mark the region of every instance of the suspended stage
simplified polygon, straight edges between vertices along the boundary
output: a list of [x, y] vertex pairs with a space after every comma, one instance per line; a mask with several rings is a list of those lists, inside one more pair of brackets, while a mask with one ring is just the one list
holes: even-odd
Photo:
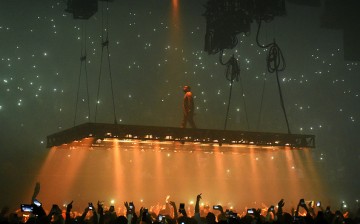
[[189, 143], [216, 144], [221, 145], [226, 144], [237, 145], [235, 144], [265, 146], [285, 146], [297, 148], [315, 148], [315, 135], [291, 134], [280, 133], [260, 132], [237, 131], [231, 130], [198, 129], [167, 127], [132, 125], [100, 123], [84, 123], [51, 135], [47, 136], [47, 147], [49, 148], [65, 144], [69, 144], [75, 141], [81, 141], [82, 139], [91, 137], [96, 141], [110, 138], [147, 141], [147, 140], [180, 142], [184, 144]]

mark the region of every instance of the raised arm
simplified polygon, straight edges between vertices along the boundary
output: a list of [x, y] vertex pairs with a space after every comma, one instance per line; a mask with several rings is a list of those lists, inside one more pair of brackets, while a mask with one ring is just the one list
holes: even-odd
[[72, 207], [73, 201], [72, 201], [67, 205], [66, 209], [66, 213], [65, 224], [71, 224], [72, 221], [71, 220], [70, 212], [71, 212], [73, 205]]
[[126, 215], [128, 223], [129, 224], [131, 224], [134, 217], [135, 211], [135, 207], [133, 203], [134, 202], [124, 202], [124, 205], [126, 209]]
[[97, 212], [99, 215], [99, 224], [104, 224], [104, 217], [105, 219], [104, 214], [103, 204], [99, 201], [98, 200], [97, 207]]
[[173, 219], [177, 220], [178, 216], [178, 214], [176, 204], [174, 201], [170, 201], [169, 203], [173, 208], [174, 212], [173, 217], [174, 215]]
[[195, 213], [194, 217], [198, 224], [201, 224], [200, 209], [200, 200], [202, 199], [201, 195], [203, 194], [199, 193], [201, 194], [197, 195], [195, 207]]

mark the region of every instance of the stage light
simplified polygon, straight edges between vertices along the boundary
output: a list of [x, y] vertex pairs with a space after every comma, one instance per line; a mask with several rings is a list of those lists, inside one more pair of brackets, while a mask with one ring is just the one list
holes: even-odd
[[98, 139], [94, 142], [97, 144], [101, 144], [102, 140], [103, 139]]
[[173, 3], [174, 8], [178, 8], [178, 1], [180, 0], [172, 0], [172, 5]]

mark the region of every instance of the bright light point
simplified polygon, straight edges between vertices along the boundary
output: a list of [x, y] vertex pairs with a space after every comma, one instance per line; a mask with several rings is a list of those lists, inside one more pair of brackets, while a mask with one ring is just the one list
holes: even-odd
[[295, 166], [290, 167], [293, 169], [295, 169]]
[[167, 156], [170, 157], [170, 153], [168, 153]]
[[47, 56], [47, 52], [44, 52], [43, 55], [46, 56]]
[[110, 202], [111, 205], [114, 205], [115, 201], [113, 198]]
[[143, 203], [143, 199], [140, 199], [140, 202]]
[[190, 205], [194, 204], [194, 201], [190, 201], [189, 204], [192, 204]]

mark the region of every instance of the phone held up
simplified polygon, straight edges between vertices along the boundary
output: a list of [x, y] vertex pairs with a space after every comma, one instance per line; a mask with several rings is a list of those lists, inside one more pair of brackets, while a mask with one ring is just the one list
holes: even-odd
[[42, 203], [36, 199], [34, 199], [33, 203], [37, 206], [39, 207], [42, 206]]
[[20, 207], [22, 212], [33, 212], [34, 208], [33, 205], [27, 204], [21, 204], [21, 206]]
[[129, 202], [129, 209], [131, 212], [134, 208], [134, 206], [133, 202]]
[[181, 212], [185, 210], [185, 203], [180, 203], [179, 208], [179, 212]]
[[254, 210], [252, 209], [247, 209], [247, 214], [254, 214]]

